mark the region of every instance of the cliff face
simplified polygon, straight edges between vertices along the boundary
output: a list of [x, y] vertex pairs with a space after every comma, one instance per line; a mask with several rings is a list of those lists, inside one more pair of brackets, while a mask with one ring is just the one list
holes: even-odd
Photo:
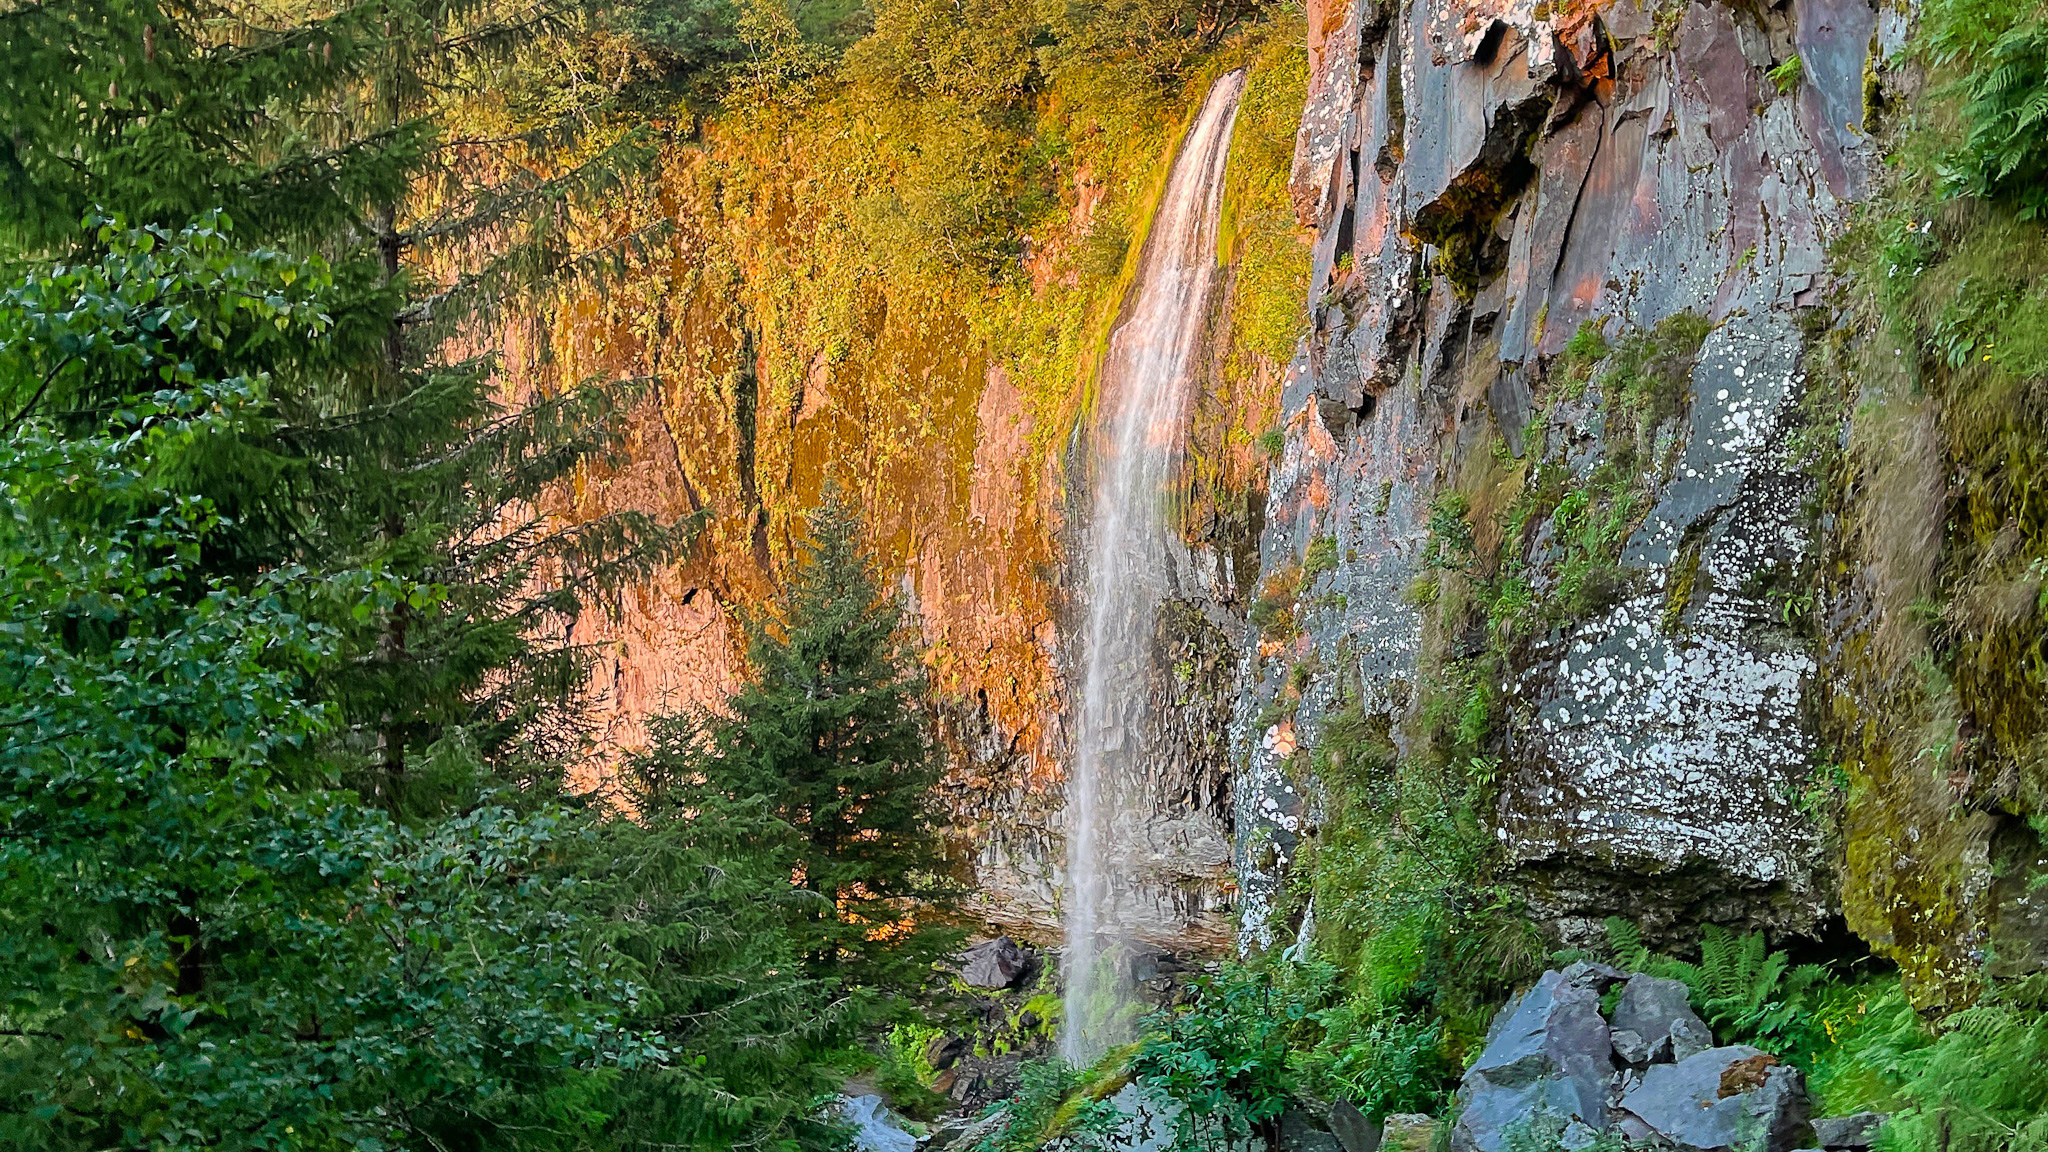
[[1056, 939], [1063, 882], [1063, 779], [1070, 750], [1076, 631], [1098, 370], [1176, 148], [1210, 77], [1240, 65], [1249, 75], [1223, 190], [1223, 259], [1175, 486], [1172, 592], [1152, 627], [1142, 871], [1149, 881], [1124, 899], [1156, 942], [1224, 947], [1231, 890], [1227, 725], [1245, 587], [1253, 577], [1264, 458], [1255, 438], [1274, 424], [1281, 369], [1297, 332], [1308, 253], [1287, 204], [1286, 173], [1303, 83], [1298, 25], [1247, 28], [1212, 47], [1212, 62], [1162, 92], [1073, 66], [1042, 83], [1029, 109], [968, 114], [958, 93], [916, 104], [896, 88], [848, 78], [778, 102], [747, 103], [664, 151], [656, 178], [625, 190], [615, 215], [624, 245], [638, 220], [666, 231], [647, 266], [555, 318], [550, 353], [580, 371], [655, 377], [654, 395], [636, 416], [628, 456], [563, 498], [564, 517], [623, 506], [707, 518], [693, 555], [604, 617], [579, 620], [574, 635], [600, 651], [595, 700], [607, 757], [644, 745], [650, 715], [718, 704], [742, 670], [743, 619], [766, 599], [793, 552], [792, 532], [829, 482], [859, 498], [873, 548], [923, 637], [950, 773], [943, 788], [960, 869], [976, 886], [972, 910], [1012, 932]]
[[[1861, 80], [1875, 14], [1859, 1], [1750, 9], [1694, 4], [1644, 12], [1627, 0], [1614, 5], [1356, 4], [1310, 18], [1323, 31], [1294, 169], [1295, 202], [1318, 230], [1313, 336], [1289, 379], [1290, 450], [1277, 476], [1262, 552], [1270, 569], [1303, 556], [1314, 536], [1333, 535], [1342, 558], [1324, 580], [1347, 607], [1315, 612], [1292, 649], [1251, 662], [1249, 698], [1270, 699], [1287, 663], [1357, 646], [1366, 697], [1398, 721], [1414, 680], [1488, 643], [1470, 635], [1429, 636], [1411, 588], [1445, 558], [1428, 554], [1430, 509], [1454, 493], [1474, 526], [1536, 494], [1507, 539], [1479, 541], [1480, 562], [1511, 572], [1542, 626], [1502, 648], [1505, 714], [1489, 745], [1502, 773], [1490, 826], [1536, 917], [1577, 940], [1617, 912], [1661, 927], [1721, 921], [1809, 931], [1831, 908], [1817, 877], [1818, 835], [1794, 802], [1815, 754], [1814, 655], [1771, 596], [1811, 573], [1813, 485], [1787, 456], [1805, 383], [1802, 317], [1822, 300], [1826, 244], [1865, 182]], [[1560, 366], [1583, 325], [1582, 346], [1639, 334], [1669, 383], [1659, 408], [1626, 411], [1614, 376], [1568, 382]], [[1573, 559], [1571, 504], [1624, 534], [1601, 593], [1549, 614]], [[1289, 838], [1299, 802], [1260, 742], [1247, 795]], [[1769, 73], [1797, 56], [1807, 81], [1781, 93]], [[1311, 694], [1300, 722], [1312, 726], [1326, 694]]]
[[[1951, 749], [1967, 759], [1967, 735], [1914, 758], [1913, 722], [1885, 719], [1909, 673], [1904, 585], [1926, 589], [1939, 554], [1944, 463], [1926, 409], [1882, 425], [1850, 412], [1902, 385], [1867, 373], [1876, 339], [1831, 271], [1829, 251], [1874, 183], [1870, 109], [1912, 93], [1914, 78], [1886, 72], [1906, 36], [1906, 12], [1853, 0], [1731, 5], [1340, 1], [1310, 6], [1310, 91], [1290, 179], [1293, 205], [1317, 236], [1308, 339], [1285, 380], [1286, 451], [1273, 472], [1261, 556], [1268, 599], [1263, 636], [1247, 649], [1236, 725], [1239, 858], [1248, 944], [1289, 940], [1305, 910], [1285, 880], [1291, 864], [1334, 836], [1343, 791], [1405, 785], [1393, 764], [1428, 755], [1477, 800], [1470, 831], [1496, 841], [1485, 867], [1553, 941], [1594, 942], [1611, 914], [1681, 943], [1708, 923], [1825, 937], [1841, 921], [1902, 966], [1922, 1002], [1945, 1001], [1989, 951], [2018, 973], [2040, 965], [2040, 914], [2018, 894], [2039, 864], [2039, 841], [1986, 786], [1935, 780]], [[1378, 732], [1373, 769], [1324, 749]]]
[[[577, 635], [602, 646], [598, 702], [613, 750], [635, 747], [650, 712], [715, 703], [738, 670], [739, 620], [773, 588], [799, 514], [830, 480], [855, 490], [926, 641], [952, 772], [945, 789], [961, 860], [988, 920], [1046, 938], [1060, 927], [1064, 817], [1097, 369], [1127, 294], [1167, 165], [1208, 77], [1242, 63], [1251, 69], [1226, 176], [1221, 281], [1174, 500], [1180, 530], [1144, 676], [1148, 717], [1142, 934], [1164, 944], [1219, 945], [1284, 943], [1317, 919], [1374, 931], [1328, 897], [1447, 900], [1452, 877], [1562, 942], [1589, 941], [1610, 914], [1640, 922], [1652, 943], [1684, 944], [1707, 923], [1834, 939], [1844, 925], [1900, 965], [1921, 1004], [1961, 1000], [1984, 961], [2020, 974], [2048, 961], [2048, 924], [2027, 881], [2047, 859], [2015, 796], [2035, 786], [2024, 609], [1955, 627], [1973, 664], [1936, 675], [1924, 609], [1966, 533], [1985, 573], [1971, 604], [2017, 605], [2032, 593], [2027, 511], [1958, 512], [1970, 460], [1952, 411], [1926, 395], [1829, 251], [1880, 183], [1874, 116], [1918, 91], [1899, 59], [1911, 13], [1887, 0], [1787, 0], [1773, 5], [1317, 0], [1305, 17], [1228, 36], [1164, 98], [1111, 108], [1100, 83], [1049, 79], [1026, 117], [960, 117], [955, 95], [905, 111], [858, 86], [747, 107], [666, 152], [661, 180], [630, 192], [620, 220], [659, 219], [672, 237], [646, 271], [556, 318], [551, 353], [581, 367], [659, 376], [627, 460], [564, 499], [563, 514], [624, 504], [710, 517], [689, 561]], [[1001, 202], [997, 145], [1031, 159], [1030, 215], [981, 236], [960, 222]], [[1029, 125], [1005, 145], [989, 124]]]

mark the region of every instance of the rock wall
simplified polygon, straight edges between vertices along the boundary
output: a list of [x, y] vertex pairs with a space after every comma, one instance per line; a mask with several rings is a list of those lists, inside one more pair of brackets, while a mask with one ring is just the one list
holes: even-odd
[[1271, 428], [1308, 259], [1285, 202], [1287, 153], [1301, 99], [1300, 28], [1285, 22], [1240, 29], [1184, 80], [1187, 99], [1131, 93], [1103, 108], [1101, 91], [1046, 77], [1044, 100], [1008, 120], [1047, 137], [1029, 192], [1040, 216], [999, 266], [965, 266], [919, 249], [957, 174], [914, 167], [944, 146], [971, 155], [972, 122], [913, 126], [878, 115], [875, 92], [820, 82], [807, 103], [735, 110], [664, 151], [658, 170], [616, 209], [620, 246], [644, 243], [627, 225], [652, 219], [666, 236], [654, 259], [601, 294], [568, 303], [537, 342], [572, 375], [644, 375], [658, 383], [633, 420], [623, 458], [582, 478], [553, 508], [567, 520], [622, 507], [705, 518], [700, 543], [682, 563], [572, 630], [598, 657], [592, 692], [601, 753], [587, 769], [591, 784], [647, 739], [647, 718], [669, 710], [716, 707], [744, 671], [741, 622], [770, 596], [794, 552], [802, 514], [832, 481], [861, 501], [874, 555], [895, 580], [923, 641], [950, 771], [941, 788], [958, 870], [976, 887], [967, 911], [1026, 939], [1058, 939], [1063, 878], [1063, 796], [1081, 576], [1074, 563], [1088, 505], [1086, 441], [1101, 345], [1119, 312], [1159, 185], [1210, 75], [1240, 65], [1251, 73], [1226, 176], [1223, 259], [1181, 477], [1173, 594], [1153, 629], [1146, 789], [1143, 935], [1164, 947], [1218, 950], [1232, 938], [1228, 719], [1264, 493], [1259, 433]]
[[[1481, 554], [1517, 579], [1540, 626], [1505, 647], [1503, 717], [1488, 741], [1502, 779], [1486, 821], [1514, 883], [1553, 938], [1585, 940], [1614, 912], [1680, 937], [1705, 922], [1809, 933], [1836, 911], [1817, 828], [1798, 803], [1818, 746], [1815, 640], [1784, 605], [1816, 563], [1814, 483], [1795, 460], [1809, 342], [1825, 324], [1826, 248], [1870, 178], [1862, 87], [1879, 15], [1862, 0], [1791, 0], [1773, 5], [1338, 0], [1310, 5], [1312, 79], [1292, 172], [1293, 203], [1317, 236], [1309, 337], [1285, 381], [1286, 450], [1273, 475], [1261, 556], [1269, 580], [1299, 571], [1321, 539], [1336, 545], [1297, 592], [1298, 635], [1268, 639], [1246, 652], [1236, 737], [1247, 771], [1237, 790], [1247, 939], [1267, 943], [1286, 865], [1320, 817], [1315, 784], [1291, 766], [1347, 690], [1386, 720], [1397, 744], [1412, 740], [1420, 682], [1490, 641], [1478, 632], [1446, 635], [1413, 589], [1442, 569], [1441, 519], [1450, 493]], [[1545, 611], [1573, 570], [1571, 500], [1608, 507], [1626, 533], [1600, 596], [1577, 593], [1576, 612]], [[1618, 402], [1619, 376], [1587, 373], [1575, 336], [1630, 341], [1672, 384], [1661, 400]], [[1502, 525], [1514, 500], [1549, 485], [1532, 516]], [[1291, 688], [1302, 697], [1284, 722], [1272, 718]]]

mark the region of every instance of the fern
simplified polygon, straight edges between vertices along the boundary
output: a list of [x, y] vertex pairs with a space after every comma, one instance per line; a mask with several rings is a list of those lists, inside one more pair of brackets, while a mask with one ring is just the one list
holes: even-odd
[[1650, 952], [1643, 943], [1639, 929], [1616, 917], [1606, 921], [1611, 957], [1619, 967], [1685, 983], [1693, 1004], [1723, 1042], [1781, 1043], [1794, 1040], [1807, 1024], [1812, 998], [1829, 977], [1822, 965], [1792, 966], [1786, 953], [1769, 949], [1762, 933], [1737, 934], [1718, 926], [1708, 926], [1703, 933], [1700, 962], [1694, 964]]

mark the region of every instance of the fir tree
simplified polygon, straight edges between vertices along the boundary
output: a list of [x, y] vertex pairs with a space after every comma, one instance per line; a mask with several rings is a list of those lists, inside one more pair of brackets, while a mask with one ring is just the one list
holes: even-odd
[[812, 969], [863, 986], [911, 987], [951, 937], [928, 927], [929, 912], [951, 893], [930, 803], [941, 773], [924, 708], [925, 681], [904, 633], [901, 604], [884, 589], [872, 560], [861, 548], [859, 517], [836, 490], [809, 517], [810, 536], [787, 586], [765, 614], [747, 627], [751, 681], [729, 700], [726, 716], [670, 732], [655, 756], [677, 779], [702, 778], [702, 789], [722, 805], [762, 796], [791, 833], [797, 883], [817, 896], [804, 926]]

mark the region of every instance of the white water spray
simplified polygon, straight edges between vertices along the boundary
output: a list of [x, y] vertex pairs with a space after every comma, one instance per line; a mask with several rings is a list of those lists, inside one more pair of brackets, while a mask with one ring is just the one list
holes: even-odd
[[1205, 336], [1215, 273], [1222, 190], [1230, 137], [1246, 76], [1238, 70], [1217, 79], [1175, 159], [1140, 260], [1128, 316], [1113, 334], [1102, 373], [1101, 412], [1095, 442], [1094, 497], [1088, 558], [1085, 660], [1077, 743], [1067, 793], [1063, 1057], [1074, 1066], [1084, 1065], [1131, 1036], [1128, 930], [1116, 901], [1133, 890], [1131, 820], [1119, 818], [1134, 795], [1148, 710], [1146, 687], [1153, 621], [1167, 572], [1170, 492], [1184, 431], [1196, 353]]

